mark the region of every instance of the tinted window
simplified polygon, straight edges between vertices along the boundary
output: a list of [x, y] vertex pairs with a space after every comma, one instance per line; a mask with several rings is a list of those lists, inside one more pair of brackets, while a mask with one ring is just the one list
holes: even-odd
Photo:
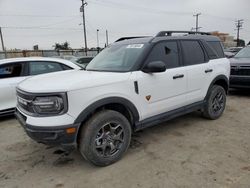
[[78, 58], [80, 59], [76, 60], [77, 63], [84, 64], [88, 63], [94, 58]]
[[0, 78], [4, 78], [17, 77], [21, 76], [23, 67], [23, 64], [19, 63], [15, 63], [15, 64], [4, 65], [0, 66]]
[[62, 70], [69, 70], [74, 69], [66, 65], [62, 64], [59, 65], [64, 69]]
[[219, 58], [224, 58], [224, 51], [223, 50], [220, 42], [208, 41], [208, 44], [214, 49], [217, 54]]
[[185, 60], [185, 65], [191, 65], [200, 64], [205, 62], [205, 58], [204, 53], [198, 41], [183, 41], [181, 42], [182, 44], [183, 53]]
[[177, 42], [173, 41], [169, 41], [165, 42], [157, 43], [151, 52], [147, 60], [147, 63], [154, 61], [161, 61], [165, 63], [167, 68], [174, 68], [179, 66], [179, 54], [177, 44]]
[[205, 48], [209, 59], [215, 59], [219, 58], [219, 57], [216, 52], [208, 43], [204, 42], [203, 44]]
[[30, 62], [29, 67], [29, 71], [30, 75], [36, 75], [46, 73], [54, 72], [58, 71], [62, 71], [63, 70], [62, 66], [58, 63], [54, 62]]

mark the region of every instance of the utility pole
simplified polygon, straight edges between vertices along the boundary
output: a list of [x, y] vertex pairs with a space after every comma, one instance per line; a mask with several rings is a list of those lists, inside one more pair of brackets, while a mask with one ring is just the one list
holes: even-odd
[[5, 58], [7, 58], [7, 55], [6, 50], [4, 44], [3, 36], [1, 26], [0, 28], [0, 35], [2, 47], [2, 49], [5, 55]]
[[99, 48], [100, 50], [99, 45], [99, 29], [97, 29], [97, 50], [99, 54]]
[[199, 17], [201, 14], [202, 13], [198, 13], [192, 16], [196, 17], [196, 27], [194, 28], [196, 32], [197, 33], [201, 27], [199, 27]]
[[240, 36], [239, 38], [240, 32], [239, 34], [240, 29], [244, 29], [242, 28], [243, 24], [243, 19], [241, 19], [234, 22], [236, 22], [235, 25], [236, 23], [237, 37], [237, 47], [241, 46], [240, 45]]
[[106, 30], [106, 45], [107, 47], [109, 42], [108, 39], [108, 30]]
[[84, 1], [86, 0], [81, 0], [82, 2], [81, 9], [80, 7], [80, 12], [84, 13], [82, 14], [83, 20], [83, 25], [84, 35], [85, 49], [86, 57], [87, 55], [87, 50], [88, 52], [87, 43], [86, 29], [85, 16], [85, 7], [87, 4], [88, 3]]

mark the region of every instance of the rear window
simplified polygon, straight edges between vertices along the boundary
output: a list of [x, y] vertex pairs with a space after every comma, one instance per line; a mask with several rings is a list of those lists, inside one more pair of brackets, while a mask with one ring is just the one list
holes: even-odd
[[224, 52], [222, 48], [221, 42], [217, 41], [208, 41], [207, 43], [214, 49], [217, 54], [219, 58], [224, 58], [225, 57]]

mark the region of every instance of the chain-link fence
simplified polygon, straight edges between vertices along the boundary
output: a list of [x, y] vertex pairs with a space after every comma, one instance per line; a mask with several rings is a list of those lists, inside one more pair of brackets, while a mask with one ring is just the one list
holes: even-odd
[[81, 49], [72, 49], [70, 50], [61, 50], [57, 51], [53, 50], [38, 50], [36, 51], [32, 50], [14, 51], [0, 52], [0, 59], [10, 58], [27, 57], [36, 57], [34, 56], [43, 57], [54, 57], [73, 56], [94, 56], [98, 54], [98, 51], [96, 50], [91, 50], [87, 51], [87, 53]]

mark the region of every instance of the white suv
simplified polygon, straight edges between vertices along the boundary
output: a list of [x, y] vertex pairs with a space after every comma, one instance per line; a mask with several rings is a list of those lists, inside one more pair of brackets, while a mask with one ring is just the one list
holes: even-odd
[[228, 80], [230, 72], [230, 63], [224, 56], [223, 50], [219, 38], [203, 33], [195, 33], [189, 32], [184, 36], [173, 36], [171, 31], [162, 31], [155, 37], [133, 38], [124, 38], [106, 48], [96, 57], [90, 63], [85, 70], [75, 70], [38, 76], [28, 79], [20, 84], [17, 89], [18, 101], [16, 116], [30, 137], [40, 143], [60, 146], [66, 149], [73, 147], [78, 148], [84, 158], [96, 165], [105, 166], [113, 163], [120, 159], [129, 146], [132, 132], [145, 128], [193, 111], [200, 110], [205, 117], [211, 119], [217, 119], [222, 115], [226, 104], [226, 94], [228, 90]]

